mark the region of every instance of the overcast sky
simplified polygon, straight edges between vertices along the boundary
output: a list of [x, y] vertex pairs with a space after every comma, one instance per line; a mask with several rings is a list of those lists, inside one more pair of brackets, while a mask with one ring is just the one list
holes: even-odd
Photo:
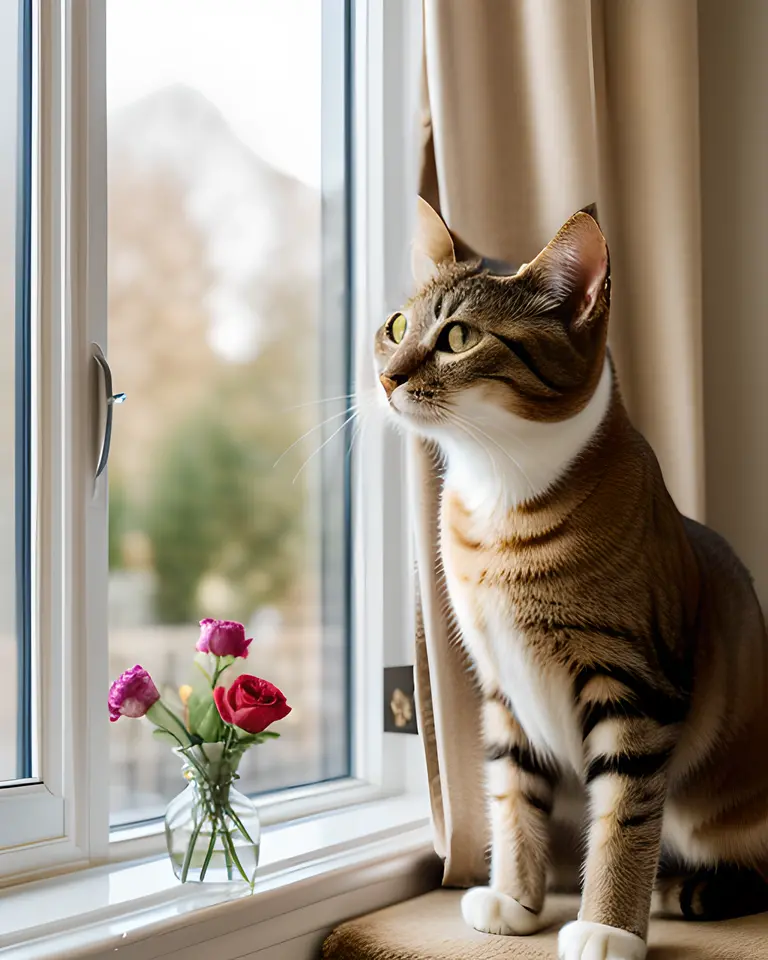
[[320, 181], [321, 0], [107, 0], [107, 30], [108, 94], [110, 109], [116, 109], [171, 83], [183, 83], [198, 89], [221, 110], [239, 137], [273, 165], [317, 187]]

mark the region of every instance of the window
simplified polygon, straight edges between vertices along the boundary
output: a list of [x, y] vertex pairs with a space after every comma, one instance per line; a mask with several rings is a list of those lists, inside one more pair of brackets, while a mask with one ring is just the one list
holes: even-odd
[[32, 777], [31, 640], [29, 629], [29, 517], [30, 465], [29, 442], [30, 360], [29, 267], [30, 185], [28, 181], [29, 117], [29, 75], [31, 68], [27, 5], [16, 0], [0, 1], [0, 657], [4, 666], [0, 688], [0, 722], [4, 735], [0, 741], [0, 781], [13, 781]]
[[[240, 770], [246, 788], [260, 793], [349, 775], [348, 653], [349, 636], [347, 582], [350, 350], [346, 289], [346, 131], [343, 90], [346, 20], [343, 3], [335, 3], [332, 17], [314, 0], [229, 0], [190, 5], [186, 0], [108, 0], [107, 9], [108, 207], [108, 342], [113, 378], [128, 400], [115, 414], [109, 468], [109, 644], [112, 675], [140, 661], [172, 695], [189, 676], [198, 620], [205, 616], [242, 620], [254, 640], [245, 670], [268, 677], [284, 690], [295, 710], [281, 726], [281, 740], [249, 752]], [[111, 728], [111, 822], [118, 824], [158, 816], [179, 787], [179, 771], [145, 724], [118, 723]], [[341, 55], [328, 63], [331, 46]]]
[[[404, 457], [400, 440], [375, 420], [353, 421], [354, 397], [372, 389], [371, 334], [408, 291], [393, 279], [407, 260], [408, 210], [416, 172], [406, 168], [412, 113], [405, 91], [419, 86], [404, 73], [403, 24], [420, 22], [411, 5], [371, 0], [131, 0], [48, 3], [0, 0], [0, 364], [0, 600], [0, 644], [15, 668], [3, 673], [0, 749], [0, 878], [30, 876], [68, 866], [162, 850], [163, 805], [181, 788], [179, 767], [141, 723], [108, 724], [105, 702], [111, 676], [141, 661], [166, 688], [185, 681], [200, 616], [232, 617], [246, 622], [254, 639], [247, 669], [279, 683], [294, 708], [279, 742], [253, 750], [241, 768], [244, 788], [263, 797], [266, 823], [409, 790], [416, 741], [382, 734], [382, 667], [409, 661], [412, 631]], [[97, 476], [107, 430], [107, 375], [94, 359], [99, 348], [109, 362], [114, 388], [128, 397], [113, 413], [108, 470]]]

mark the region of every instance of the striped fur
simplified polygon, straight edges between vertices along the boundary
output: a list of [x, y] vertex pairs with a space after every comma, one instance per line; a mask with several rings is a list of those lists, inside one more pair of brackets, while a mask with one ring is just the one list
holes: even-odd
[[[565, 795], [585, 795], [588, 812], [581, 913], [562, 933], [561, 950], [566, 960], [595, 955], [642, 957], [654, 882], [661, 854], [687, 866], [665, 885], [687, 917], [722, 916], [768, 908], [767, 886], [762, 877], [768, 863], [768, 663], [765, 624], [748, 574], [721, 537], [680, 515], [667, 492], [655, 456], [627, 418], [606, 346], [610, 290], [608, 251], [595, 220], [583, 213], [573, 217], [541, 255], [514, 275], [489, 273], [488, 262], [454, 263], [445, 231], [430, 280], [404, 311], [408, 323], [401, 344], [392, 343], [384, 327], [376, 338], [376, 354], [389, 411], [397, 421], [438, 442], [446, 460], [441, 522], [442, 554], [450, 597], [485, 700], [484, 721], [487, 783], [493, 839], [491, 885], [468, 893], [463, 915], [479, 929], [500, 933], [531, 933], [545, 900], [550, 822]], [[725, 870], [737, 893], [717, 897]], [[459, 351], [445, 348], [454, 323], [453, 340]]]

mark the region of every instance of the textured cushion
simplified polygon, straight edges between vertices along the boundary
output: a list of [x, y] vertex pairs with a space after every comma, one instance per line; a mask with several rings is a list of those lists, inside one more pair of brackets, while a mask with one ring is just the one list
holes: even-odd
[[[439, 890], [344, 924], [335, 930], [325, 942], [323, 953], [324, 960], [519, 960], [554, 960], [557, 956], [557, 931], [562, 924], [576, 916], [579, 903], [575, 897], [553, 896], [549, 898], [546, 916], [551, 922], [547, 929], [538, 934], [522, 938], [512, 938], [484, 935], [471, 930], [463, 923], [460, 912], [461, 891]], [[653, 919], [651, 926], [649, 960], [768, 960], [768, 913], [732, 921], [699, 924], [678, 920]]]

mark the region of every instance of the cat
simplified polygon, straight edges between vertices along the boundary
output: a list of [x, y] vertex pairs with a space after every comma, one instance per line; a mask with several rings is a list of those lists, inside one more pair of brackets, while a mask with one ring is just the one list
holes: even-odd
[[475, 256], [459, 263], [453, 236], [436, 212], [421, 199], [412, 261], [418, 293], [375, 334], [375, 355], [382, 397], [393, 420], [438, 445], [445, 467], [440, 521], [441, 555], [451, 604], [482, 693], [485, 762], [492, 841], [490, 885], [466, 891], [461, 908], [467, 923], [482, 932], [521, 936], [539, 930], [546, 891], [549, 833], [555, 805], [572, 795], [586, 798], [586, 846], [579, 916], [559, 931], [559, 957], [631, 960], [644, 957], [654, 885], [688, 919], [718, 919], [768, 910], [768, 646], [763, 616], [748, 572], [722, 537], [679, 513], [666, 488], [656, 458], [625, 412], [607, 342], [610, 299], [609, 253], [601, 228], [587, 211], [575, 214], [536, 258], [510, 274]]

